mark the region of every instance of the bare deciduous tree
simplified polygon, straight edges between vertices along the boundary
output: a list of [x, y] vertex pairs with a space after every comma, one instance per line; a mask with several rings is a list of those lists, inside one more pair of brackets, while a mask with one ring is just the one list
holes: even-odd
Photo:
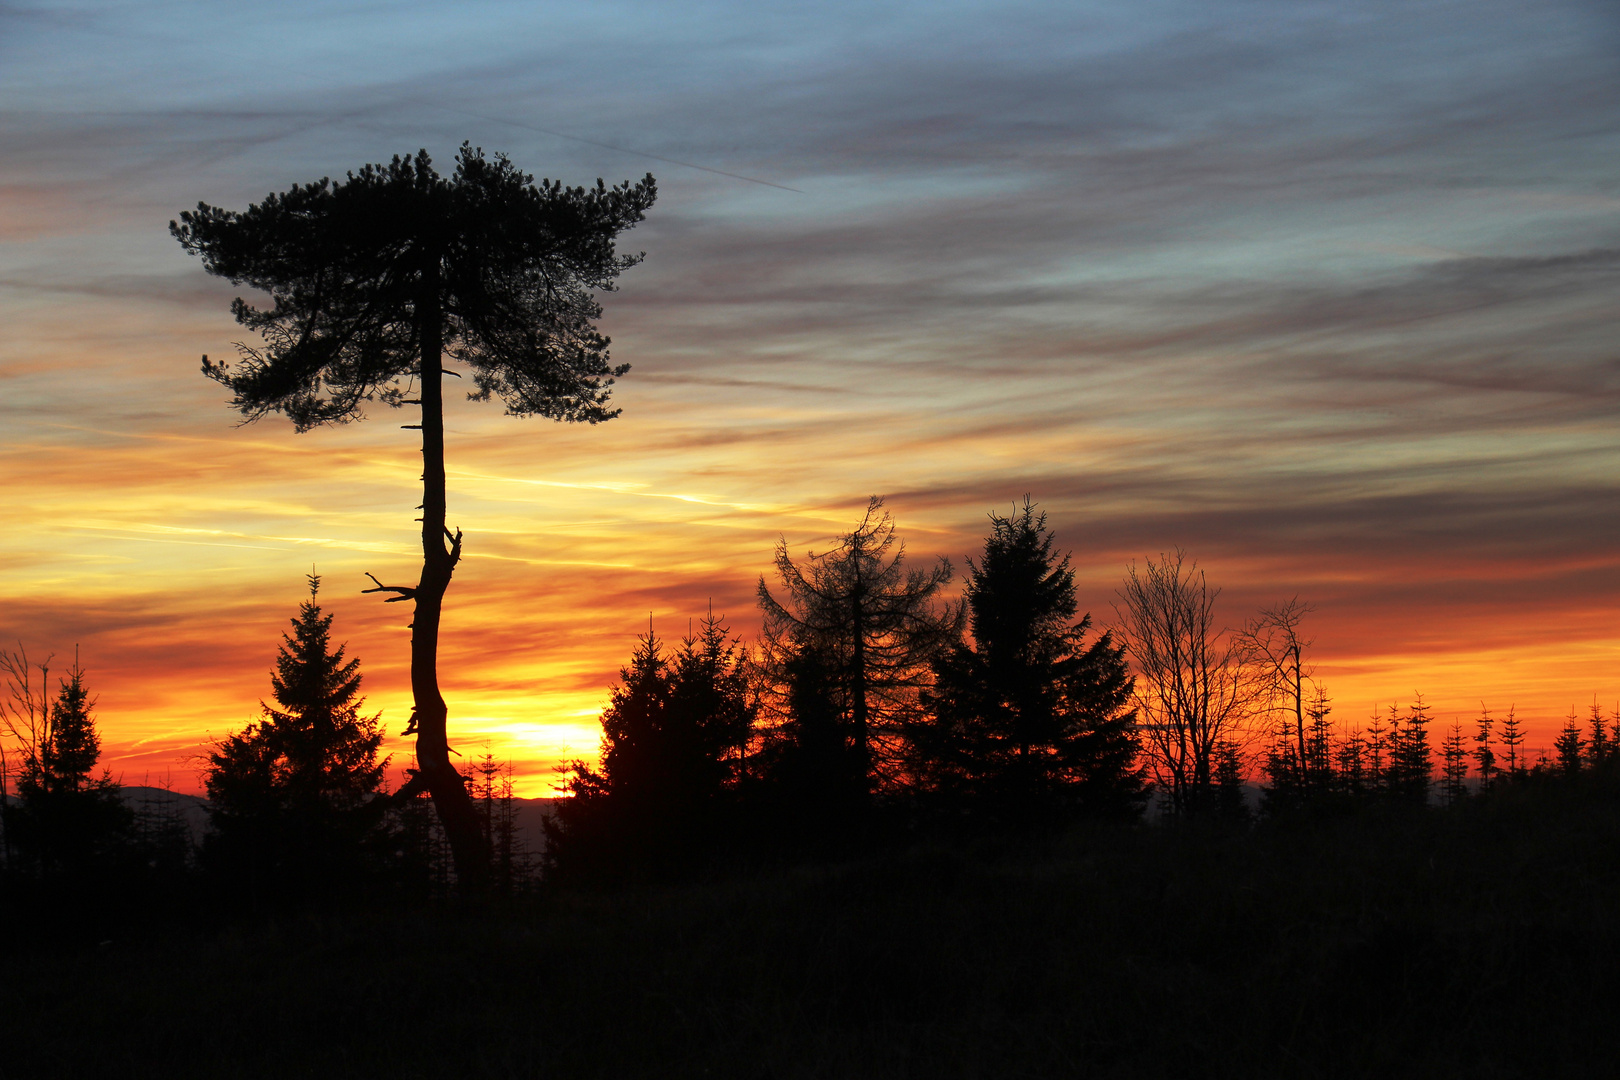
[[1313, 668], [1302, 659], [1312, 642], [1301, 639], [1300, 624], [1313, 607], [1296, 596], [1281, 604], [1265, 609], [1247, 622], [1234, 638], [1245, 666], [1254, 682], [1254, 688], [1268, 713], [1281, 719], [1275, 732], [1296, 753], [1295, 766], [1301, 783], [1310, 786], [1313, 762], [1308, 725], [1310, 707], [1305, 704], [1310, 695], [1324, 696], [1322, 689], [1313, 682]]
[[1131, 564], [1117, 606], [1122, 637], [1136, 674], [1135, 698], [1144, 745], [1156, 780], [1176, 815], [1194, 814], [1212, 804], [1215, 759], [1221, 744], [1240, 739], [1256, 695], [1239, 638], [1214, 623], [1214, 602], [1220, 591], [1209, 587], [1203, 572], [1179, 548], [1155, 562], [1150, 557], [1142, 570]]

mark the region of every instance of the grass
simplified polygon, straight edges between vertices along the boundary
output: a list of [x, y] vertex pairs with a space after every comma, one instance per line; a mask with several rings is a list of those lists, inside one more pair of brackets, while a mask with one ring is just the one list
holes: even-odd
[[20, 950], [0, 964], [1, 1077], [729, 1077], [1495, 1077], [1600, 1074], [1610, 1065], [1620, 954], [1620, 802], [1611, 788], [1541, 788], [1446, 812], [1274, 824], [1255, 830], [1081, 829], [1040, 845], [1013, 845], [988, 837], [914, 846], [833, 865], [786, 867], [694, 885], [556, 892], [519, 905], [476, 911], [386, 909], [279, 919], [213, 917], [209, 926], [120, 927], [109, 945], [86, 923], [74, 944]]

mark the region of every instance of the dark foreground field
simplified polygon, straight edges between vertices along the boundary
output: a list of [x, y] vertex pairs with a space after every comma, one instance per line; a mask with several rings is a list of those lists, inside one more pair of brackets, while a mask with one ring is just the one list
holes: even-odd
[[[87, 924], [74, 945], [21, 947], [0, 965], [0, 1075], [7, 1079], [85, 1077], [840, 1077], [1567, 1076], [1612, 1074], [1620, 1047], [1620, 804], [1610, 791], [1523, 791], [1460, 811], [1269, 826], [1251, 833], [1140, 828], [1076, 832], [1039, 848], [1014, 849], [991, 840], [924, 845], [829, 866], [789, 868], [699, 885], [556, 894], [505, 909], [430, 915], [383, 909], [342, 916], [228, 920], [205, 929], [121, 927], [106, 945]], [[7, 935], [28, 945], [29, 926], [12, 923]]]

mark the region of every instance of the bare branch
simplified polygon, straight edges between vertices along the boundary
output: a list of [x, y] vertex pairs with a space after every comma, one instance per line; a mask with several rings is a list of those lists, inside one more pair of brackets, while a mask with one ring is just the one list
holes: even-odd
[[386, 586], [367, 571], [366, 576], [374, 582], [376, 587], [362, 590], [362, 594], [366, 594], [382, 592], [393, 592], [399, 595], [386, 598], [384, 602], [392, 603], [415, 598], [417, 591], [416, 587], [394, 586]]

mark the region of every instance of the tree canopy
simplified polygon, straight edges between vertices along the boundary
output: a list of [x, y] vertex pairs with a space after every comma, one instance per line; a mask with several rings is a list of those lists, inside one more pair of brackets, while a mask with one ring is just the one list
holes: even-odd
[[264, 337], [263, 348], [239, 344], [240, 362], [204, 362], [205, 373], [233, 390], [232, 403], [249, 421], [278, 411], [300, 429], [358, 418], [368, 399], [399, 406], [429, 344], [472, 369], [476, 399], [500, 398], [509, 413], [595, 423], [618, 415], [607, 407], [610, 386], [629, 366], [609, 363], [608, 340], [594, 326], [603, 311], [594, 293], [614, 290], [614, 278], [643, 257], [616, 252], [615, 235], [640, 221], [657, 196], [654, 178], [615, 186], [569, 187], [522, 173], [502, 154], [491, 158], [464, 143], [451, 177], [439, 176], [425, 150], [384, 165], [367, 164], [338, 183], [326, 178], [273, 194], [242, 212], [201, 203], [169, 227], [186, 251], [201, 257], [208, 272], [270, 294], [269, 308], [237, 298], [231, 308], [238, 322]]

